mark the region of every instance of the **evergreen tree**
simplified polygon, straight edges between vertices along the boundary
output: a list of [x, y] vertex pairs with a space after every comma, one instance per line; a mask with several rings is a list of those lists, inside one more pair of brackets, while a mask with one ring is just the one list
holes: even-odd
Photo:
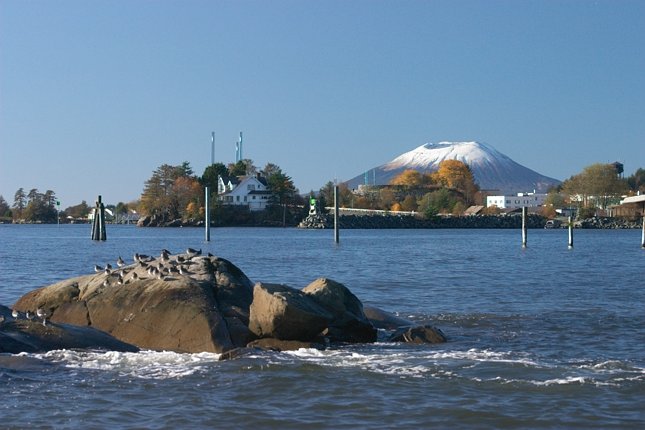
[[216, 193], [218, 185], [218, 176], [224, 177], [228, 176], [228, 171], [226, 167], [223, 163], [218, 162], [211, 165], [207, 166], [201, 178], [201, 184], [206, 187], [206, 186], [210, 187], [211, 191]]
[[645, 192], [645, 169], [641, 168], [638, 168], [635, 173], [627, 178], [627, 182], [630, 189], [635, 193], [639, 191], [641, 192]]
[[11, 208], [2, 195], [0, 195], [0, 217], [10, 217], [11, 215]]
[[26, 195], [23, 188], [19, 188], [14, 195], [13, 212], [14, 219], [20, 219], [25, 208], [27, 204]]

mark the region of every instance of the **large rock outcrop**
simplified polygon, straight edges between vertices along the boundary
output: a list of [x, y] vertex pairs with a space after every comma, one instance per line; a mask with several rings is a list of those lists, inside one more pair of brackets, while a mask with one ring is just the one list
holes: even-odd
[[16, 302], [13, 308], [23, 312], [29, 311], [33, 314], [39, 308], [45, 309], [51, 321], [90, 326], [103, 331], [121, 340], [143, 348], [184, 352], [211, 352], [220, 353], [238, 346], [244, 346], [252, 337], [248, 329], [248, 311], [252, 298], [253, 284], [240, 270], [227, 260], [211, 256], [203, 257], [191, 252], [183, 255], [163, 255], [156, 259], [139, 257], [135, 263], [113, 270], [102, 270], [98, 273], [66, 280], [28, 293]]
[[[370, 309], [366, 313], [361, 302], [347, 287], [330, 279], [320, 278], [301, 290], [278, 284], [253, 283], [241, 270], [227, 260], [213, 256], [202, 256], [200, 252], [188, 249], [185, 254], [171, 255], [165, 250], [158, 258], [135, 255], [135, 262], [126, 266], [119, 257], [119, 267], [95, 267], [95, 274], [76, 277], [27, 293], [15, 303], [14, 310], [34, 315], [38, 309], [46, 314], [53, 327], [65, 327], [70, 324], [102, 331], [125, 343], [141, 348], [182, 352], [206, 352], [223, 353], [246, 347], [276, 350], [297, 349], [303, 347], [323, 348], [335, 343], [364, 343], [377, 341], [377, 330], [370, 317], [376, 315], [384, 321], [375, 320], [377, 328], [387, 320], [390, 329], [415, 325], [383, 312]], [[420, 342], [424, 339], [436, 341], [428, 332], [415, 332], [397, 337], [402, 341]]]

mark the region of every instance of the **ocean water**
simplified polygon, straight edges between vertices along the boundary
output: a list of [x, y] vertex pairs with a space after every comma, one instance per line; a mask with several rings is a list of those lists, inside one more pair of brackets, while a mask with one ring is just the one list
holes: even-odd
[[278, 282], [301, 288], [321, 275], [344, 283], [365, 303], [420, 322], [430, 321], [450, 338], [444, 345], [408, 345], [382, 342], [323, 351], [304, 349], [294, 352], [253, 354], [229, 361], [218, 361], [218, 355], [146, 351], [138, 353], [55, 351], [43, 354], [0, 355], [0, 428], [298, 428], [368, 428], [372, 429], [465, 428], [642, 428], [645, 424], [645, 251], [641, 249], [639, 230], [601, 231], [575, 231], [575, 248], [567, 249], [566, 230], [529, 230], [527, 249], [521, 249], [520, 230], [341, 230], [341, 244], [333, 244], [333, 232], [290, 229], [227, 228], [211, 230], [212, 242], [205, 243], [203, 229], [141, 229], [130, 226], [108, 226], [107, 242], [91, 242], [89, 225], [40, 226], [0, 225], [0, 303], [10, 306], [25, 292], [73, 276], [91, 273], [94, 264], [114, 263], [119, 255], [128, 260], [136, 252], [156, 255], [163, 247], [178, 253], [190, 246], [229, 259], [255, 281]]

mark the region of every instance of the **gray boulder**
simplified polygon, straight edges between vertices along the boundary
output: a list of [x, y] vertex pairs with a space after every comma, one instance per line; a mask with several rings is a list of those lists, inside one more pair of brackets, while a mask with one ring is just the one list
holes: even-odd
[[377, 341], [377, 330], [368, 319], [363, 310], [363, 306], [359, 299], [346, 287], [342, 284], [327, 278], [319, 278], [301, 290], [330, 313], [333, 317], [324, 333], [332, 342], [368, 343]]
[[253, 301], [250, 307], [250, 314], [249, 329], [259, 338], [273, 338], [281, 340], [292, 340], [309, 341], [313, 339], [326, 329], [334, 316], [303, 292], [284, 285], [259, 283], [254, 286]]

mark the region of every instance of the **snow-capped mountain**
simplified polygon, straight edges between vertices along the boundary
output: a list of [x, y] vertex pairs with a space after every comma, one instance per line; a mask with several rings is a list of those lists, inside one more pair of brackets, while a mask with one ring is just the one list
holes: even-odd
[[390, 162], [377, 167], [346, 182], [350, 188], [355, 188], [359, 185], [364, 183], [380, 185], [388, 184], [391, 180], [406, 169], [414, 169], [423, 173], [436, 171], [442, 161], [449, 159], [455, 159], [463, 162], [470, 167], [476, 181], [482, 190], [496, 190], [501, 194], [505, 194], [521, 192], [546, 192], [551, 186], [558, 185], [560, 181], [540, 174], [515, 162], [489, 145], [479, 142], [441, 142], [439, 143], [427, 143], [413, 150], [400, 155]]

